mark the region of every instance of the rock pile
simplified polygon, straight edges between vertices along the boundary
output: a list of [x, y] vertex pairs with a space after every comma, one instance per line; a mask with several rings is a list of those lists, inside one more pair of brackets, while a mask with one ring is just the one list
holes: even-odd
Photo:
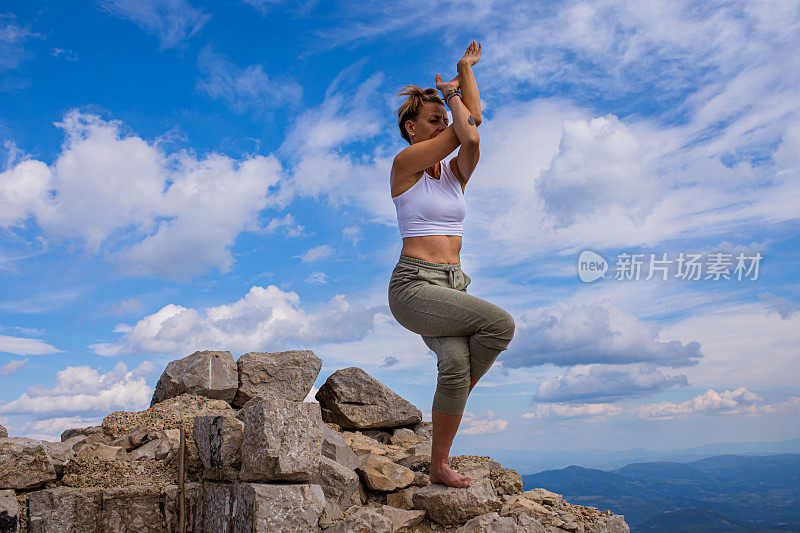
[[[523, 492], [521, 476], [487, 457], [463, 456], [451, 458], [453, 468], [475, 480], [470, 488], [452, 488], [429, 482], [431, 427], [417, 408], [355, 366], [334, 372], [316, 394], [317, 403], [304, 401], [320, 371], [323, 362], [310, 350], [245, 354], [235, 361], [230, 352], [201, 351], [169, 364], [157, 384], [149, 410], [111, 413], [100, 426], [66, 430], [58, 443], [8, 436], [0, 426], [0, 533], [96, 531], [117, 532], [179, 531], [180, 505], [183, 501], [185, 531], [219, 533], [297, 531], [338, 533], [425, 532], [452, 530], [459, 532], [614, 533], [630, 531], [622, 516], [587, 507], [569, 505], [558, 495], [541, 488]], [[186, 436], [183, 460], [184, 490], [179, 494], [179, 443], [181, 428]]]

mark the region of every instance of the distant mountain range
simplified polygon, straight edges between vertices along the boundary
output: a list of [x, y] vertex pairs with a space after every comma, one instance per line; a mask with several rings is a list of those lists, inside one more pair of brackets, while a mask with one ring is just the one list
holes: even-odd
[[661, 461], [688, 462], [719, 455], [731, 454], [742, 455], [769, 455], [785, 453], [800, 453], [800, 438], [774, 442], [719, 443], [690, 448], [667, 451], [650, 450], [643, 448], [634, 448], [626, 450], [573, 450], [549, 452], [487, 448], [472, 448], [468, 450], [454, 450], [450, 455], [465, 454], [489, 455], [505, 467], [515, 469], [521, 474], [529, 474], [551, 469], [564, 468], [571, 465], [580, 465], [586, 468], [612, 470], [634, 463]]
[[562, 494], [571, 503], [612, 510], [616, 513], [623, 514], [633, 533], [701, 533], [746, 531], [756, 533], [800, 531], [800, 454], [785, 453], [774, 455], [719, 455], [688, 462], [663, 461], [632, 463], [611, 471], [575, 466], [523, 475], [523, 490], [539, 487]]

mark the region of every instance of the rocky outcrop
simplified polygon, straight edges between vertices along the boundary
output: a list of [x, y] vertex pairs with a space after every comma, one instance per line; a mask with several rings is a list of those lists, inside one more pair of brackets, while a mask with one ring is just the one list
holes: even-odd
[[393, 428], [415, 424], [423, 420], [420, 410], [410, 403], [357, 367], [349, 367], [333, 373], [321, 387], [315, 396], [322, 408], [323, 419], [327, 422], [333, 422], [344, 428], [364, 429], [377, 428]]
[[322, 360], [315, 355], [312, 350], [293, 350], [275, 353], [267, 353], [251, 352], [240, 357], [237, 362], [238, 370], [238, 390], [232, 403], [234, 407], [243, 407], [249, 400], [259, 395], [270, 396], [297, 401], [303, 401], [310, 391], [322, 367]]
[[238, 375], [236, 362], [229, 351], [198, 351], [184, 358], [170, 362], [157, 383], [151, 403], [151, 407], [160, 402], [187, 393], [225, 401], [230, 403], [235, 397], [238, 387]]
[[8, 437], [8, 432], [6, 428], [4, 426], [0, 425], [0, 438], [7, 437]]
[[[474, 479], [471, 488], [454, 488], [429, 482], [432, 429], [418, 409], [358, 368], [343, 369], [331, 375], [316, 396], [321, 403], [303, 402], [322, 364], [311, 351], [247, 354], [240, 358], [235, 391], [213, 369], [222, 360], [230, 361], [228, 352], [199, 352], [169, 365], [161, 379], [163, 398], [144, 411], [110, 413], [99, 426], [66, 430], [58, 443], [0, 436], [0, 533], [23, 531], [179, 532], [181, 499], [185, 510], [183, 519], [185, 531], [242, 532], [300, 531], [417, 533], [450, 530], [459, 532], [622, 533], [630, 531], [621, 516], [565, 502], [562, 497], [541, 487], [523, 492], [521, 475], [484, 456], [459, 456], [450, 458], [452, 468]], [[184, 494], [178, 493], [181, 429], [185, 431]], [[307, 368], [279, 368], [282, 361]], [[245, 402], [238, 411], [230, 405]]]

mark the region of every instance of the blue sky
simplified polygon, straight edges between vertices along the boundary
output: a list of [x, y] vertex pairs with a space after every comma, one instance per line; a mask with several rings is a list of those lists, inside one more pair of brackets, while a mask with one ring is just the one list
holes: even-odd
[[[294, 3], [252, 0], [233, 2], [100, 0], [93, 2], [0, 3], [0, 421], [12, 434], [54, 439], [65, 427], [94, 424], [110, 411], [145, 409], [165, 363], [204, 348], [245, 352], [311, 348], [325, 361], [317, 387], [337, 368], [358, 365], [428, 412], [436, 380], [434, 355], [416, 335], [397, 325], [387, 307], [387, 283], [401, 247], [388, 179], [392, 159], [405, 145], [396, 126], [397, 91], [408, 83], [432, 87], [437, 71], [447, 80], [470, 39], [482, 41], [483, 55], [475, 70], [482, 98], [481, 161], [467, 186], [462, 268], [473, 279], [468, 292], [508, 309], [516, 319], [516, 338], [472, 394], [456, 445], [460, 449], [678, 448], [722, 441], [777, 440], [800, 437], [800, 291], [797, 283], [800, 204], [800, 2], [484, 2]], [[698, 254], [706, 269], [716, 252], [730, 259], [759, 257], [759, 271], [741, 279], [683, 279], [675, 274], [677, 257]], [[578, 256], [584, 249], [598, 253], [609, 265], [604, 278], [584, 283], [578, 276]], [[642, 254], [642, 279], [615, 279], [620, 254]], [[644, 279], [652, 255], [672, 261], [667, 278]]]

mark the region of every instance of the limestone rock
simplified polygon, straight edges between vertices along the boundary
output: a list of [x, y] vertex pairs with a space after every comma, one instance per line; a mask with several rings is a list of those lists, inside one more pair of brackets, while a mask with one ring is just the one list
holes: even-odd
[[194, 424], [194, 437], [203, 466], [203, 475], [206, 479], [236, 481], [241, 464], [241, 450], [244, 433], [244, 423], [240, 420], [233, 417], [215, 416], [217, 417], [196, 417]]
[[427, 516], [444, 526], [459, 525], [472, 518], [480, 515], [500, 510], [502, 503], [495, 491], [492, 481], [486, 477], [474, 481], [470, 487], [464, 488], [455, 488], [440, 484], [432, 484], [417, 490], [413, 496], [414, 507], [426, 511]]
[[340, 509], [346, 509], [353, 505], [361, 505], [363, 501], [363, 491], [359, 477], [354, 470], [346, 467], [333, 460], [323, 456], [320, 460], [318, 470], [310, 483], [319, 485], [322, 489], [327, 501], [336, 503]]
[[396, 461], [400, 464], [414, 470], [422, 468], [429, 464], [431, 459], [432, 445], [431, 441], [424, 441], [406, 448], [406, 455]]
[[31, 533], [56, 531], [97, 531], [97, 525], [100, 521], [102, 505], [102, 490], [94, 488], [88, 489], [83, 489], [64, 487], [53, 488], [30, 493], [28, 501], [29, 523], [29, 529]]
[[387, 505], [383, 505], [379, 512], [392, 523], [392, 531], [406, 531], [412, 527], [420, 524], [425, 519], [425, 512], [420, 510], [406, 510]]
[[[203, 492], [201, 483], [185, 483], [184, 487], [185, 493], [185, 531], [189, 532], [202, 531], [203, 509]], [[179, 515], [180, 503], [177, 485], [168, 485], [162, 488], [162, 492], [164, 503], [164, 519], [165, 533], [179, 533], [180, 529]], [[213, 531], [223, 531], [221, 530], [210, 530]]]
[[152, 440], [141, 446], [131, 451], [128, 455], [128, 460], [133, 461], [148, 459], [153, 459], [157, 460], [166, 459], [173, 451], [177, 450], [179, 443], [165, 437]]
[[162, 519], [160, 507], [161, 493], [159, 487], [147, 486], [132, 486], [127, 487], [104, 489], [102, 493], [103, 498], [100, 525], [100, 530], [106, 532], [128, 531], [133, 532], [161, 531]]
[[546, 533], [544, 526], [527, 515], [523, 515], [518, 519], [514, 517], [503, 517], [494, 512], [475, 517], [466, 522], [463, 526], [457, 529], [455, 533]]
[[538, 503], [545, 505], [554, 506], [560, 504], [563, 498], [561, 494], [554, 493], [542, 488], [534, 488], [523, 493], [525, 497]]
[[238, 487], [234, 503], [234, 531], [244, 533], [282, 531], [317, 532], [319, 519], [325, 505], [325, 497], [322, 490], [318, 485], [302, 484], [268, 484], [240, 483]]
[[291, 350], [282, 352], [271, 353], [265, 352], [251, 352], [241, 356], [237, 362], [238, 372], [238, 390], [233, 401], [234, 407], [243, 407], [249, 400], [258, 395], [266, 395], [300, 402], [304, 400], [308, 394], [322, 367], [322, 360], [315, 355], [312, 350]]
[[360, 464], [361, 460], [337, 432], [325, 426], [323, 434], [323, 439], [321, 447], [321, 454], [326, 457], [335, 461], [348, 468], [353, 469], [357, 468]]
[[426, 421], [414, 425], [411, 429], [423, 440], [428, 441], [432, 440], [433, 429], [433, 425], [431, 421]]
[[409, 447], [420, 443], [423, 439], [413, 431], [407, 428], [396, 428], [391, 438], [389, 443], [405, 447]]
[[60, 477], [63, 473], [64, 466], [76, 455], [71, 443], [67, 442], [55, 442], [41, 441], [44, 447], [53, 464], [57, 477]]
[[549, 510], [542, 505], [533, 500], [530, 499], [521, 494], [511, 496], [504, 504], [500, 512], [500, 516], [508, 516], [523, 513], [529, 514], [535, 516], [548, 514]]
[[110, 446], [99, 443], [92, 443], [81, 448], [76, 455], [76, 458], [83, 459], [94, 459], [102, 461], [113, 461], [119, 458], [126, 458], [125, 449], [119, 446]]
[[19, 529], [19, 505], [14, 490], [0, 490], [0, 533], [16, 533]]
[[360, 457], [362, 461], [364, 456], [371, 454], [382, 455], [387, 457], [393, 461], [398, 462], [402, 459], [408, 456], [408, 452], [400, 446], [388, 444], [383, 444], [358, 432], [352, 432], [346, 431], [341, 433], [342, 438], [355, 454]]
[[400, 491], [387, 494], [387, 504], [393, 507], [408, 510], [414, 509], [413, 494], [420, 488], [416, 486], [410, 486]]
[[256, 396], [239, 413], [244, 423], [244, 436], [242, 446], [242, 463], [240, 479], [248, 481], [268, 481], [281, 480], [295, 482], [308, 482], [315, 473], [318, 467], [324, 426], [320, 414], [319, 405], [308, 402], [297, 402], [270, 397]]
[[392, 522], [381, 514], [369, 508], [361, 508], [349, 515], [343, 520], [327, 529], [325, 533], [393, 533], [394, 530]]
[[161, 376], [156, 386], [151, 403], [151, 407], [162, 401], [187, 393], [225, 401], [229, 403], [234, 399], [238, 386], [238, 376], [237, 365], [229, 351], [197, 351], [189, 356], [170, 362]]
[[386, 457], [371, 453], [357, 469], [365, 485], [371, 490], [389, 492], [404, 488], [411, 484], [414, 480], [414, 472], [407, 468], [392, 461]]
[[73, 428], [67, 429], [63, 431], [60, 438], [62, 442], [66, 441], [71, 438], [77, 436], [88, 436], [93, 434], [102, 433], [102, 426], [89, 426], [91, 427], [77, 428]]
[[422, 421], [422, 414], [416, 407], [376, 380], [360, 368], [350, 367], [333, 373], [322, 386], [315, 396], [322, 408], [323, 418], [326, 422], [334, 422], [345, 428], [369, 429], [374, 428], [392, 428], [414, 424]]
[[211, 483], [205, 483], [203, 494], [204, 521], [202, 531], [226, 533], [232, 531], [233, 519], [233, 508], [234, 500], [233, 485], [225, 483]]
[[0, 425], [0, 438], [8, 437], [8, 432], [6, 428], [4, 426]]
[[191, 438], [194, 418], [198, 416], [233, 416], [234, 410], [227, 402], [188, 394], [184, 394], [173, 398], [167, 399], [146, 410], [135, 412], [116, 411], [104, 418], [102, 425], [105, 433], [109, 438], [114, 439], [127, 435], [142, 427], [149, 431], [185, 428], [187, 432], [187, 443]]
[[37, 440], [20, 437], [5, 437], [0, 439], [0, 489], [29, 489], [38, 487], [49, 481], [57, 479], [55, 467], [42, 442]]

